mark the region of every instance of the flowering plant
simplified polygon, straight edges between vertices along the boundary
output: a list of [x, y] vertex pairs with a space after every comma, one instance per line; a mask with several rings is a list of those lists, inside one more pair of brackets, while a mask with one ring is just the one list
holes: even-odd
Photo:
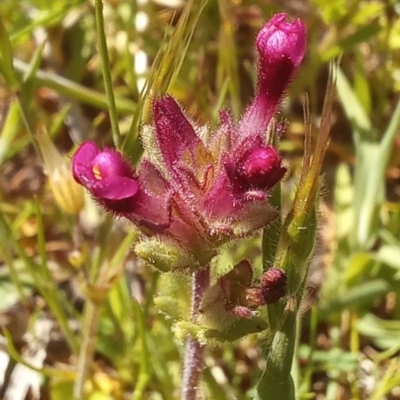
[[107, 210], [129, 219], [140, 227], [145, 234], [152, 238], [137, 251], [147, 258], [157, 259], [157, 252], [149, 243], [156, 245], [166, 239], [169, 247], [180, 253], [178, 265], [165, 260], [168, 265], [155, 264], [163, 270], [186, 269], [191, 271], [207, 265], [221, 245], [233, 239], [246, 237], [269, 223], [279, 215], [268, 203], [268, 193], [283, 177], [286, 171], [278, 151], [272, 144], [276, 142], [273, 130], [269, 128], [273, 114], [293, 74], [301, 62], [305, 49], [305, 28], [299, 19], [292, 23], [286, 22], [286, 14], [278, 14], [271, 19], [258, 34], [256, 42], [258, 54], [258, 83], [255, 98], [238, 123], [234, 122], [227, 111], [220, 111], [221, 123], [214, 132], [207, 126], [200, 127], [191, 122], [171, 95], [155, 99], [153, 103], [154, 126], [145, 126], [141, 135], [145, 153], [138, 171], [132, 169], [121, 154], [111, 149], [100, 150], [93, 142], [83, 143], [74, 156], [72, 166], [74, 178], [89, 190], [93, 197]]
[[[138, 168], [133, 168], [122, 154], [112, 149], [101, 149], [93, 142], [83, 143], [75, 153], [72, 162], [72, 171], [76, 181], [88, 189], [94, 199], [108, 211], [132, 221], [144, 234], [135, 246], [135, 253], [162, 271], [179, 272], [192, 275], [192, 322], [198, 329], [191, 328], [185, 331], [188, 337], [182, 387], [182, 399], [195, 399], [203, 349], [207, 338], [215, 331], [225, 331], [243, 322], [248, 328], [240, 331], [236, 338], [258, 330], [270, 329], [272, 345], [267, 364], [270, 368], [262, 377], [259, 386], [272, 385], [273, 374], [278, 371], [275, 378], [281, 375], [280, 384], [284, 384], [288, 395], [278, 391], [282, 399], [292, 399], [290, 368], [294, 339], [288, 342], [282, 341], [282, 332], [295, 332], [295, 318], [314, 241], [305, 247], [299, 232], [301, 224], [314, 224], [313, 219], [317, 194], [317, 182], [321, 158], [310, 159], [310, 148], [307, 149], [300, 188], [291, 210], [279, 235], [279, 242], [270, 247], [277, 252], [275, 267], [268, 265], [259, 282], [254, 281], [252, 265], [244, 259], [210, 286], [210, 263], [224, 244], [247, 237], [262, 228], [267, 229], [275, 218], [281, 220], [280, 210], [270, 205], [270, 193], [285, 175], [286, 169], [276, 146], [279, 138], [273, 124], [273, 115], [294, 74], [303, 60], [306, 46], [306, 34], [304, 25], [299, 19], [288, 23], [286, 14], [277, 14], [268, 21], [257, 35], [256, 46], [258, 55], [256, 92], [253, 100], [237, 123], [226, 110], [220, 111], [220, 124], [215, 130], [195, 124], [170, 95], [154, 98], [152, 105], [154, 124], [142, 128], [141, 138], [145, 152]], [[268, 318], [257, 320], [256, 309], [269, 303]], [[292, 267], [297, 258], [290, 252], [295, 247], [303, 265], [296, 273]], [[255, 318], [257, 323], [251, 327], [247, 323]], [[322, 154], [325, 146], [317, 143]], [[260, 398], [264, 398], [262, 390], [258, 390]]]

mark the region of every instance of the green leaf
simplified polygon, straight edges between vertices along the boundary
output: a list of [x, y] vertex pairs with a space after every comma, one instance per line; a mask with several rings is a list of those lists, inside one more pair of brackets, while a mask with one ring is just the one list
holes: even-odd
[[395, 346], [398, 346], [400, 342], [400, 322], [396, 320], [396, 321], [385, 320], [381, 319], [370, 313], [368, 313], [358, 320], [357, 325], [359, 333], [369, 338], [378, 346], [383, 349], [388, 349]]
[[[36, 85], [46, 87], [52, 89], [61, 94], [71, 98], [101, 109], [106, 110], [108, 109], [108, 105], [107, 98], [104, 94], [92, 89], [86, 87], [56, 74], [39, 69], [36, 74]], [[115, 98], [117, 111], [123, 114], [132, 114], [135, 110], [137, 104], [126, 98], [120, 96]], [[17, 59], [14, 62], [15, 70], [25, 74], [29, 69], [29, 65]]]
[[355, 144], [358, 145], [361, 139], [376, 140], [376, 136], [372, 131], [372, 125], [366, 112], [359, 101], [344, 74], [340, 68], [337, 69], [337, 91], [344, 110], [352, 126], [354, 133]]
[[341, 102], [353, 129], [353, 135], [356, 148], [356, 160], [354, 205], [355, 217], [353, 240], [353, 245], [362, 249], [367, 249], [371, 247], [375, 240], [380, 223], [380, 212], [385, 196], [385, 174], [391, 152], [392, 144], [400, 122], [400, 100], [398, 103], [389, 125], [380, 142], [377, 134], [373, 129], [370, 121], [365, 111], [359, 102], [343, 73], [338, 69], [338, 91]]
[[344, 274], [345, 282], [347, 286], [351, 286], [357, 283], [365, 274], [366, 270], [370, 269], [371, 265], [374, 261], [370, 253], [356, 253], [350, 260]]
[[354, 220], [354, 211], [353, 207], [354, 195], [354, 188], [349, 165], [342, 163], [337, 167], [336, 180], [334, 188], [334, 196], [336, 231], [335, 233], [338, 241], [347, 239], [353, 228]]
[[388, 265], [391, 267], [396, 269], [400, 271], [400, 248], [399, 246], [389, 245], [384, 245], [374, 254], [374, 258], [379, 261]]
[[268, 325], [265, 320], [265, 318], [255, 317], [250, 318], [237, 318], [235, 323], [229, 326], [229, 328], [224, 330], [208, 329], [205, 332], [205, 337], [209, 339], [216, 339], [220, 341], [227, 341], [232, 342], [242, 338], [247, 335], [254, 333], [258, 333], [264, 331], [268, 329]]
[[15, 139], [21, 127], [21, 119], [19, 107], [18, 103], [15, 99], [11, 104], [6, 115], [4, 120], [4, 124], [1, 131], [0, 138], [0, 166], [6, 158], [10, 151], [12, 146], [11, 145]]
[[354, 371], [359, 367], [358, 355], [338, 348], [334, 348], [330, 350], [326, 351], [314, 350], [309, 358], [310, 352], [310, 346], [303, 344], [299, 346], [298, 354], [299, 358], [308, 362], [319, 364], [318, 369], [325, 371], [336, 370], [343, 372], [349, 372]]
[[8, 85], [11, 89], [16, 90], [18, 86], [18, 81], [16, 77], [13, 65], [13, 59], [12, 48], [10, 42], [9, 37], [0, 14], [0, 72], [3, 76]]
[[[56, 5], [55, 9], [49, 7], [50, 3], [46, 5], [48, 9], [39, 12], [35, 19], [32, 20], [28, 23], [24, 24], [21, 29], [15, 29], [10, 35], [10, 39], [11, 43], [15, 44], [21, 40], [25, 35], [30, 35], [35, 29], [39, 28], [50, 27], [60, 25], [68, 13], [74, 8], [82, 4], [83, 0], [70, 0], [62, 3], [64, 4], [61, 7]], [[54, 1], [51, 5], [54, 6]]]
[[30, 104], [33, 96], [33, 92], [35, 88], [36, 75], [38, 71], [42, 61], [42, 54], [46, 43], [44, 41], [35, 51], [29, 66], [27, 70], [24, 74], [22, 80], [21, 91], [21, 95], [26, 104]]
[[371, 305], [376, 299], [385, 295], [390, 291], [391, 287], [387, 281], [383, 279], [377, 279], [362, 283], [346, 291], [345, 293], [333, 300], [328, 304], [322, 306], [319, 313], [327, 315], [334, 312], [339, 312], [345, 309], [357, 308], [363, 306]]

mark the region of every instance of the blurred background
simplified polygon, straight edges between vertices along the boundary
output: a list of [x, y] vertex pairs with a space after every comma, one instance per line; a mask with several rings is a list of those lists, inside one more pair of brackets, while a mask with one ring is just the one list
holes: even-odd
[[[288, 122], [280, 145], [288, 171], [283, 183], [284, 204], [290, 204], [301, 169], [304, 133], [303, 105], [307, 94], [311, 110], [314, 136], [318, 132], [330, 61], [339, 63], [330, 145], [325, 161], [319, 219], [319, 235], [303, 306], [293, 371], [300, 399], [400, 399], [400, 137], [399, 133], [400, 51], [400, 3], [395, 0], [276, 0], [105, 0], [103, 6], [104, 26], [118, 128], [124, 141], [124, 151], [135, 164], [142, 154], [138, 135], [143, 124], [151, 122], [146, 98], [168, 92], [174, 95], [198, 124], [217, 125], [219, 108], [227, 108], [238, 119], [254, 93], [256, 73], [254, 39], [261, 26], [276, 12], [287, 12], [292, 19], [301, 18], [308, 28], [308, 50], [304, 63], [293, 81], [275, 119]], [[112, 110], [104, 83], [94, 0], [4, 0], [0, 1], [0, 285], [0, 398], [7, 400], [40, 399], [64, 400], [74, 397], [84, 369], [88, 380], [80, 385], [87, 399], [179, 399], [180, 371], [184, 344], [173, 335], [173, 322], [156, 307], [166, 284], [178, 294], [171, 306], [187, 313], [189, 293], [135, 258], [129, 249], [138, 234], [124, 220], [111, 221], [72, 180], [68, 164], [76, 145], [87, 138], [101, 145], [113, 146]], [[238, 341], [208, 346], [199, 399], [249, 399], [266, 361], [261, 353], [266, 337], [250, 336]], [[226, 249], [217, 263], [223, 268], [245, 257], [261, 268], [260, 238], [256, 237]]]

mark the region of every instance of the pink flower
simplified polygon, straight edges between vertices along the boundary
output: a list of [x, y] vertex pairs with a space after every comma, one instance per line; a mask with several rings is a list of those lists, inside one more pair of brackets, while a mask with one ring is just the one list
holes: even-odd
[[72, 172], [75, 180], [83, 186], [92, 194], [93, 198], [107, 210], [112, 212], [118, 216], [124, 216], [147, 229], [149, 228], [155, 231], [162, 231], [169, 223], [169, 212], [168, 197], [163, 197], [168, 191], [168, 185], [150, 164], [143, 162], [141, 176], [137, 176], [134, 170], [119, 152], [108, 148], [100, 149], [92, 142], [84, 142], [73, 155], [72, 164]]
[[208, 263], [220, 245], [232, 239], [244, 237], [265, 226], [277, 216], [277, 212], [268, 204], [268, 191], [280, 181], [285, 173], [279, 152], [272, 146], [274, 132], [268, 131], [272, 116], [294, 73], [302, 61], [305, 51], [306, 33], [302, 21], [287, 22], [286, 14], [277, 14], [260, 31], [256, 40], [258, 56], [258, 80], [255, 98], [239, 122], [235, 123], [225, 110], [220, 113], [221, 125], [213, 132], [207, 126], [199, 127], [188, 118], [174, 99], [169, 95], [153, 100], [154, 127], [145, 126], [142, 133], [142, 140], [145, 153], [136, 175], [119, 153], [106, 149], [101, 151], [92, 143], [83, 144], [73, 158], [73, 169], [75, 179], [87, 188], [104, 207], [146, 227], [146, 233], [161, 233], [171, 238], [195, 255], [202, 265]]
[[86, 142], [75, 152], [72, 163], [72, 172], [76, 181], [88, 189], [96, 199], [103, 203], [104, 206], [116, 212], [120, 211], [123, 212], [129, 210], [134, 198], [138, 191], [139, 187], [134, 171], [127, 162], [123, 158], [121, 154], [112, 149], [99, 150], [93, 142]]
[[282, 13], [272, 17], [270, 21], [266, 23], [259, 33], [256, 39], [256, 45], [258, 53], [258, 79], [256, 96], [252, 104], [247, 110], [240, 123], [240, 129], [242, 140], [246, 139], [250, 136], [256, 136], [261, 134], [265, 131], [276, 108], [295, 71], [301, 63], [305, 54], [306, 44], [306, 32], [304, 24], [298, 19], [292, 23], [287, 21], [287, 15]]

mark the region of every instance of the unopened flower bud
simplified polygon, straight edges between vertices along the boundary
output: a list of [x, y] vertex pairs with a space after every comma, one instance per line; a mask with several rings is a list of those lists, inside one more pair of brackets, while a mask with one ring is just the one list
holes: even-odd
[[85, 205], [83, 188], [75, 182], [71, 174], [68, 162], [60, 153], [47, 134], [41, 133], [36, 136], [37, 141], [43, 159], [45, 171], [48, 177], [50, 187], [56, 201], [60, 208], [67, 213], [72, 214], [76, 214], [80, 212]]
[[286, 168], [281, 166], [281, 157], [278, 151], [273, 146], [267, 146], [254, 149], [249, 153], [244, 156], [238, 171], [240, 179], [245, 187], [265, 190], [269, 189], [279, 182], [286, 172]]
[[[299, 66], [304, 56], [306, 43], [306, 33], [304, 24], [298, 18], [293, 22], [287, 22], [288, 17], [287, 14], [281, 13], [274, 16], [268, 21], [257, 35], [256, 44], [260, 58], [260, 63], [267, 63], [270, 68], [274, 64], [283, 67], [288, 61], [290, 64], [290, 71], [284, 71], [290, 73]], [[261, 77], [261, 79], [267, 79], [267, 77]], [[277, 76], [270, 77], [271, 80]]]
[[253, 103], [248, 109], [240, 124], [241, 130], [246, 132], [246, 137], [265, 132], [278, 103], [289, 83], [291, 78], [303, 59], [306, 47], [306, 32], [304, 24], [298, 19], [293, 22], [287, 22], [287, 14], [281, 13], [274, 16], [266, 23], [259, 33], [256, 39], [256, 45], [258, 53], [258, 74], [257, 93]]
[[286, 273], [283, 269], [277, 268], [271, 268], [265, 272], [261, 279], [261, 288], [264, 299], [266, 304], [274, 303], [287, 294], [287, 277]]

